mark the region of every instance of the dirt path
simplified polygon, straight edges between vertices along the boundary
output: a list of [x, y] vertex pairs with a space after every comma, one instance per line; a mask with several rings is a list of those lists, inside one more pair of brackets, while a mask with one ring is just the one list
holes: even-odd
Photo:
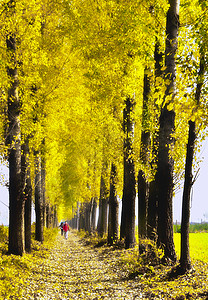
[[102, 250], [93, 248], [89, 246], [85, 246], [77, 236], [72, 233], [70, 233], [67, 241], [62, 236], [58, 236], [56, 243], [49, 257], [44, 259], [41, 265], [39, 265], [31, 278], [28, 278], [22, 299], [34, 299], [32, 300], [49, 299], [61, 300], [70, 299], [144, 299], [141, 294], [138, 282], [126, 280], [125, 275], [118, 267], [117, 258]]

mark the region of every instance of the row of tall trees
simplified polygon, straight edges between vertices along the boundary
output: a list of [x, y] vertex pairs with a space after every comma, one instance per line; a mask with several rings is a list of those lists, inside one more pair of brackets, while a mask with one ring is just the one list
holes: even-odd
[[[179, 2], [175, 0], [163, 1], [127, 1], [33, 0], [28, 5], [27, 0], [3, 1], [0, 5], [1, 31], [0, 71], [1, 87], [1, 155], [8, 160], [9, 170], [10, 220], [9, 249], [11, 253], [20, 254], [24, 252], [24, 224], [30, 224], [24, 220], [24, 211], [31, 200], [33, 190], [36, 214], [36, 231], [38, 236], [42, 236], [44, 223], [47, 218], [45, 211], [50, 212], [52, 207], [56, 207], [58, 219], [69, 218], [76, 214], [73, 222], [77, 223], [78, 213], [75, 208], [82, 206], [88, 217], [87, 221], [80, 216], [80, 222], [89, 232], [95, 228], [95, 219], [94, 215], [97, 199], [99, 199], [98, 231], [101, 236], [108, 231], [109, 244], [116, 241], [120, 236], [125, 242], [127, 248], [135, 245], [135, 199], [137, 193], [139, 200], [139, 236], [152, 238], [164, 247], [165, 257], [176, 260], [173, 239], [172, 199], [175, 186], [184, 173], [187, 143], [193, 149], [195, 138], [188, 142], [188, 128], [194, 125], [200, 138], [206, 127], [206, 87], [203, 80], [206, 75], [206, 14], [207, 6], [204, 0], [180, 1], [180, 28], [179, 24]], [[184, 192], [183, 222], [187, 232], [189, 196], [192, 183], [191, 176], [192, 171], [189, 166], [186, 183], [188, 192]], [[118, 230], [118, 199], [122, 199], [122, 212], [120, 234]], [[191, 263], [186, 249], [186, 268]], [[192, 166], [192, 158], [188, 159], [188, 149], [186, 165]], [[188, 243], [186, 235], [184, 242]]]
[[[139, 208], [139, 235], [141, 236], [155, 239], [160, 246], [164, 248], [165, 256], [175, 262], [176, 258], [173, 239], [173, 224], [172, 203], [174, 188], [182, 173], [181, 162], [185, 159], [185, 176], [182, 217], [182, 242], [180, 268], [184, 272], [190, 268], [190, 261], [188, 241], [188, 232], [190, 212], [190, 194], [193, 183], [192, 174], [194, 151], [194, 146], [196, 142], [195, 127], [196, 123], [191, 120], [196, 120], [198, 128], [204, 129], [203, 123], [205, 116], [202, 112], [206, 106], [200, 105], [201, 117], [196, 111], [195, 104], [191, 111], [191, 116], [184, 118], [184, 113], [190, 112], [191, 103], [196, 99], [198, 109], [199, 99], [203, 96], [206, 100], [206, 87], [204, 81], [206, 58], [204, 45], [195, 44], [200, 35], [202, 41], [205, 37], [201, 31], [201, 19], [198, 14], [194, 20], [189, 19], [189, 15], [182, 19], [184, 23], [179, 40], [184, 47], [183, 39], [186, 34], [186, 44], [192, 43], [186, 50], [182, 47], [178, 49], [179, 19], [179, 1], [170, 1], [166, 13], [166, 30], [164, 36], [162, 32], [163, 28], [152, 29], [155, 39], [151, 44], [154, 48], [154, 53], [150, 48], [147, 57], [142, 52], [144, 70], [143, 93], [143, 99], [133, 93], [125, 96], [123, 108], [123, 156], [124, 160], [123, 169], [122, 213], [121, 218], [120, 239], [124, 238], [126, 247], [132, 247], [135, 242], [135, 208], [136, 184], [135, 165], [134, 161], [138, 161], [139, 156], [138, 188]], [[105, 201], [103, 201], [103, 190], [104, 186], [102, 174], [98, 225], [98, 232], [103, 236], [103, 227], [106, 234], [108, 225], [108, 241], [118, 240], [118, 199], [114, 200], [116, 192], [116, 182], [118, 178], [113, 160], [109, 175], [109, 195], [105, 192]], [[141, 106], [141, 99], [143, 103], [143, 110], [140, 114], [140, 123], [141, 135], [138, 153], [134, 150], [136, 146], [134, 132], [137, 123], [135, 119], [137, 115], [133, 113], [137, 100]], [[185, 51], [187, 56], [196, 55], [193, 59], [193, 63], [197, 68], [193, 71], [192, 67], [184, 64], [184, 55]], [[177, 75], [176, 66], [184, 68], [183, 74]], [[182, 2], [182, 18], [188, 5]], [[155, 17], [155, 7], [149, 7], [149, 13]], [[177, 76], [184, 79], [184, 86], [179, 83]], [[109, 215], [107, 224], [107, 204], [109, 200]], [[206, 7], [202, 1], [199, 6], [199, 10]], [[151, 57], [151, 53], [154, 58], [154, 63], [147, 62]], [[128, 56], [134, 60], [133, 52], [128, 52]], [[192, 5], [189, 12], [194, 13], [196, 9]], [[180, 152], [182, 160], [176, 159]], [[112, 232], [112, 224], [117, 224]], [[192, 45], [196, 48], [193, 55]], [[177, 171], [173, 171], [175, 162]], [[140, 22], [141, 27], [147, 25]], [[187, 152], [184, 148], [187, 142]], [[90, 227], [84, 227], [88, 232]], [[177, 49], [180, 54], [176, 56]], [[180, 121], [180, 128], [176, 128], [178, 125]], [[189, 123], [189, 134], [187, 131]], [[189, 77], [186, 73], [191, 73]], [[83, 207], [83, 215], [85, 210]]]

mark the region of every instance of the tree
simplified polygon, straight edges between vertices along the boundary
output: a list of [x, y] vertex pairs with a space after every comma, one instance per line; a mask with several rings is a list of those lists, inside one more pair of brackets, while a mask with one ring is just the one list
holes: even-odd
[[115, 164], [111, 163], [110, 185], [109, 205], [108, 228], [108, 242], [111, 246], [114, 242], [115, 244], [118, 240], [119, 232], [119, 223], [118, 218], [119, 210], [119, 206], [116, 189], [117, 173], [116, 167]]
[[175, 82], [176, 74], [175, 59], [175, 55], [177, 48], [177, 40], [179, 24], [179, 2], [176, 0], [169, 0], [170, 7], [167, 13], [166, 32], [165, 68], [165, 74], [166, 90], [163, 104], [161, 110], [159, 122], [159, 140], [158, 157], [156, 177], [156, 182], [158, 186], [158, 243], [164, 246], [165, 256], [175, 262], [176, 260], [176, 255], [174, 247], [173, 234], [172, 198], [173, 196], [173, 170], [174, 164], [173, 159], [170, 154], [170, 151], [174, 144], [173, 137], [174, 129], [175, 113], [170, 104], [173, 103], [176, 91]]
[[148, 108], [150, 101], [149, 102], [150, 94], [150, 76], [148, 75], [148, 71], [146, 68], [144, 76], [143, 106], [142, 115], [142, 129], [141, 136], [140, 155], [141, 163], [144, 169], [141, 168], [138, 173], [138, 221], [139, 219], [138, 225], [138, 229], [139, 237], [145, 238], [147, 235], [148, 217], [148, 213], [147, 215], [149, 205], [148, 204], [149, 188], [149, 184], [147, 180], [146, 175], [144, 170], [147, 165], [150, 148], [150, 131], [148, 123], [150, 122], [150, 117], [149, 113]]
[[[190, 215], [191, 193], [191, 189], [194, 182], [193, 178], [192, 171], [194, 156], [195, 144], [197, 136], [196, 129], [197, 124], [196, 120], [189, 120], [189, 128], [188, 137], [186, 158], [185, 169], [185, 175], [183, 193], [182, 209], [181, 230], [181, 243], [180, 266], [180, 270], [184, 275], [187, 271], [191, 269], [191, 263], [189, 249], [189, 235]], [[200, 100], [202, 92], [204, 81], [204, 76], [206, 68], [205, 64], [206, 64], [205, 60], [204, 49], [203, 44], [200, 50], [201, 50], [200, 66], [199, 67], [198, 78], [196, 88], [195, 97], [196, 107], [194, 108], [193, 115], [197, 109], [200, 105]]]
[[125, 101], [125, 106], [123, 114], [123, 119], [124, 141], [124, 182], [123, 189], [122, 206], [121, 227], [120, 238], [124, 239], [126, 248], [130, 248], [134, 247], [135, 243], [135, 207], [136, 187], [135, 172], [133, 156], [133, 149], [132, 145], [133, 135], [133, 123], [132, 114], [135, 104], [135, 100], [129, 97]]
[[42, 193], [42, 189], [41, 172], [41, 158], [40, 153], [36, 153], [35, 156], [36, 163], [35, 176], [35, 209], [36, 215], [35, 238], [36, 240], [41, 242], [42, 243], [44, 239], [43, 233], [44, 227], [44, 210]]
[[30, 170], [29, 153], [29, 138], [26, 138], [22, 146], [22, 172], [24, 173], [25, 179], [25, 184], [23, 196], [25, 199], [24, 221], [25, 242], [25, 248], [26, 252], [30, 253], [31, 251], [31, 225], [32, 205], [32, 187]]
[[[157, 197], [158, 195], [157, 188], [157, 184], [155, 180], [155, 176], [156, 162], [158, 146], [158, 122], [159, 108], [157, 102], [158, 101], [157, 97], [152, 101], [154, 101], [153, 107], [154, 107], [153, 114], [154, 118], [152, 122], [150, 122], [154, 124], [153, 130], [151, 130], [151, 138], [152, 142], [151, 155], [151, 160], [149, 163], [151, 167], [151, 180], [149, 184], [148, 206], [147, 221], [147, 237], [156, 241], [157, 239], [157, 229], [158, 207], [158, 201]], [[155, 42], [154, 57], [154, 66], [155, 80], [154, 78], [155, 94], [162, 93], [161, 88], [162, 77], [163, 55], [162, 51], [160, 49], [160, 43], [157, 37]], [[150, 111], [149, 114], [150, 116]]]
[[[6, 40], [8, 55], [10, 60], [7, 69], [10, 82], [10, 86], [8, 90], [8, 108], [7, 112], [8, 118], [7, 145], [9, 149], [8, 151], [9, 173], [9, 243], [8, 251], [12, 254], [21, 255], [25, 252], [24, 235], [24, 206], [25, 200], [23, 196], [23, 188], [24, 184], [22, 179], [21, 166], [21, 139], [20, 116], [20, 111], [21, 109], [18, 89], [19, 85], [18, 74], [17, 47], [16, 32], [8, 32]], [[8, 9], [8, 13], [10, 13], [10, 17], [14, 17], [15, 13], [15, 1], [9, 1], [7, 5]]]
[[107, 183], [107, 166], [104, 165], [102, 170], [100, 186], [99, 208], [99, 213], [98, 226], [97, 231], [98, 229], [98, 234], [102, 237], [103, 235], [107, 233], [108, 211], [108, 199], [109, 191]]

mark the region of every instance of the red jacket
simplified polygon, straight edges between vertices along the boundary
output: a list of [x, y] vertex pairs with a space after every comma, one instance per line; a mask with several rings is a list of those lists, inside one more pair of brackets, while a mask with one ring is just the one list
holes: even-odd
[[63, 231], [67, 232], [69, 229], [69, 225], [68, 224], [64, 224], [63, 227]]

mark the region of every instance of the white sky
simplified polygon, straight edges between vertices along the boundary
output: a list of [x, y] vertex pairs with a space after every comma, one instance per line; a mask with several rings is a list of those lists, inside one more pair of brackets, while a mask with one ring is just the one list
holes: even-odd
[[[208, 140], [204, 141], [206, 142], [203, 142], [201, 150], [199, 156], [200, 154], [200, 159], [202, 158], [203, 160], [199, 167], [201, 167], [200, 168], [197, 180], [194, 184], [193, 186], [192, 193], [191, 216], [190, 220], [191, 222], [195, 222], [208, 221], [208, 167]], [[174, 200], [173, 201], [173, 211], [174, 221], [181, 221], [181, 212], [182, 194], [182, 190], [180, 190], [176, 195]]]

